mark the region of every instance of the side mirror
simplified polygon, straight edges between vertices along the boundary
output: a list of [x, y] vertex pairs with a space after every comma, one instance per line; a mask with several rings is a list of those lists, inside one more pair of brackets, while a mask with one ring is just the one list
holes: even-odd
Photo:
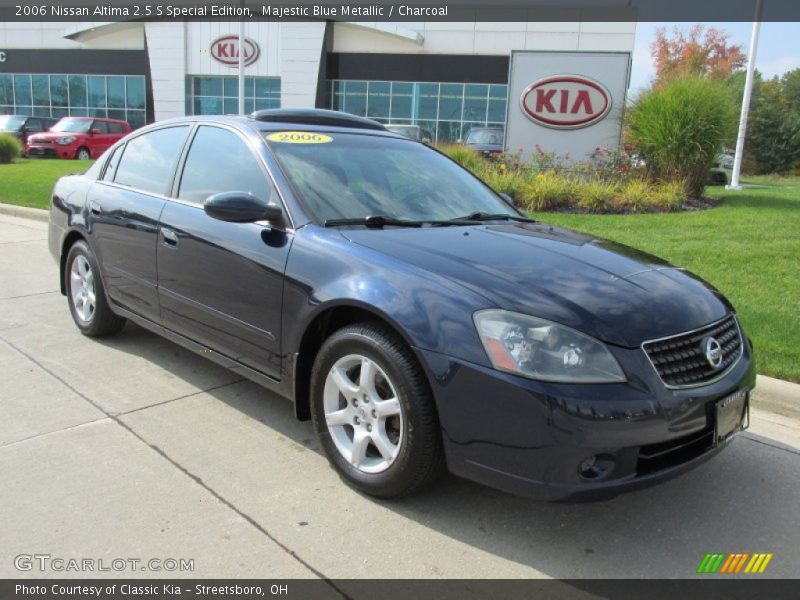
[[421, 139], [422, 143], [427, 144], [431, 144], [431, 138], [426, 136]]
[[224, 221], [238, 223], [248, 223], [263, 221], [279, 222], [283, 214], [281, 207], [267, 203], [246, 192], [233, 191], [215, 194], [209, 197], [204, 204], [204, 210], [206, 214], [213, 218]]

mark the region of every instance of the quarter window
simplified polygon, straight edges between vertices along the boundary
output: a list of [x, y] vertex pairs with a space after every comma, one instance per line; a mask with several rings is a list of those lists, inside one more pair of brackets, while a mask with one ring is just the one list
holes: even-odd
[[270, 184], [252, 152], [238, 135], [228, 130], [210, 126], [200, 126], [191, 144], [181, 179], [178, 197], [189, 202], [201, 204], [211, 195], [222, 192], [239, 191], [247, 192], [264, 201], [273, 199], [274, 188]]
[[104, 174], [102, 178], [105, 181], [113, 181], [124, 147], [124, 144], [117, 147], [113, 152], [106, 166]]
[[119, 184], [129, 186], [147, 192], [159, 194], [167, 194], [175, 161], [180, 152], [189, 128], [187, 125], [156, 130], [134, 138], [129, 141], [119, 163], [114, 181]]

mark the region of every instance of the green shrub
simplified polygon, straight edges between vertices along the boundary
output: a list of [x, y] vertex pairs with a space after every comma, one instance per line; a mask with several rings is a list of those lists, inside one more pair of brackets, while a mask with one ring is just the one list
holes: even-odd
[[530, 211], [544, 211], [562, 209], [571, 206], [575, 199], [575, 183], [568, 178], [554, 171], [547, 171], [538, 173], [532, 172], [524, 178], [520, 187], [518, 198], [519, 203]]
[[444, 144], [438, 147], [444, 153], [467, 169], [475, 173], [483, 169], [485, 161], [477, 151], [463, 144]]
[[640, 212], [649, 209], [652, 204], [652, 197], [653, 185], [642, 179], [631, 179], [621, 184], [617, 192], [614, 202], [615, 207], [624, 212]]
[[685, 192], [689, 197], [698, 197], [702, 195], [709, 168], [735, 123], [735, 113], [730, 94], [722, 84], [711, 80], [694, 77], [687, 77], [674, 80], [656, 89], [652, 89], [642, 94], [635, 102], [628, 114], [627, 133], [634, 150], [645, 162], [648, 175], [652, 180], [680, 180], [684, 182]]
[[577, 206], [582, 209], [589, 212], [608, 212], [613, 211], [618, 191], [618, 184], [599, 180], [589, 180], [585, 181], [576, 182]]
[[684, 187], [683, 183], [679, 181], [664, 181], [653, 186], [648, 197], [648, 208], [662, 211], [671, 211], [680, 209], [683, 205], [685, 200]]
[[12, 162], [22, 154], [22, 147], [17, 138], [9, 134], [0, 133], [0, 164], [7, 164]]

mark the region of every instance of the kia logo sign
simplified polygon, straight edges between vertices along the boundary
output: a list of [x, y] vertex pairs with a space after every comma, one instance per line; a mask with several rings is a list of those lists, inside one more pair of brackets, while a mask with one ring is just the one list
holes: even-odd
[[[210, 51], [213, 58], [217, 61], [227, 66], [236, 67], [239, 63], [239, 36], [229, 35], [220, 37], [213, 41], [210, 47]], [[260, 51], [258, 44], [250, 38], [245, 38], [245, 49], [244, 54], [246, 66], [253, 64], [258, 59]]]
[[521, 108], [525, 115], [536, 123], [554, 129], [571, 129], [589, 126], [603, 119], [611, 109], [612, 101], [610, 93], [602, 84], [587, 77], [576, 75], [558, 75], [542, 79], [532, 84], [525, 89], [520, 99]]

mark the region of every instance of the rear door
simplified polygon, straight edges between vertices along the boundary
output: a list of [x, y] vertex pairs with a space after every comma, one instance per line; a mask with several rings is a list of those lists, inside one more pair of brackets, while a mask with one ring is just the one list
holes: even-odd
[[89, 225], [92, 233], [92, 243], [103, 273], [107, 293], [116, 304], [152, 321], [159, 321], [156, 268], [156, 249], [158, 241], [158, 220], [166, 201], [166, 195], [172, 185], [175, 167], [190, 129], [187, 124], [154, 130], [135, 137], [116, 149], [108, 162], [102, 178], [91, 186], [87, 200]]
[[98, 157], [120, 138], [110, 134], [108, 124], [106, 121], [95, 120], [92, 125], [89, 141], [91, 149], [91, 155], [93, 158]]
[[161, 217], [161, 232], [158, 245], [158, 277], [162, 323], [166, 327], [259, 371], [278, 378], [280, 374], [280, 338], [283, 280], [284, 272], [293, 233], [272, 229], [262, 223], [230, 223], [211, 218], [203, 211], [203, 203], [208, 196], [219, 192], [244, 191], [281, 206], [281, 201], [264, 165], [245, 137], [235, 130], [215, 125], [202, 125], [197, 128], [188, 150], [182, 172], [175, 186], [175, 198], [167, 203]]

